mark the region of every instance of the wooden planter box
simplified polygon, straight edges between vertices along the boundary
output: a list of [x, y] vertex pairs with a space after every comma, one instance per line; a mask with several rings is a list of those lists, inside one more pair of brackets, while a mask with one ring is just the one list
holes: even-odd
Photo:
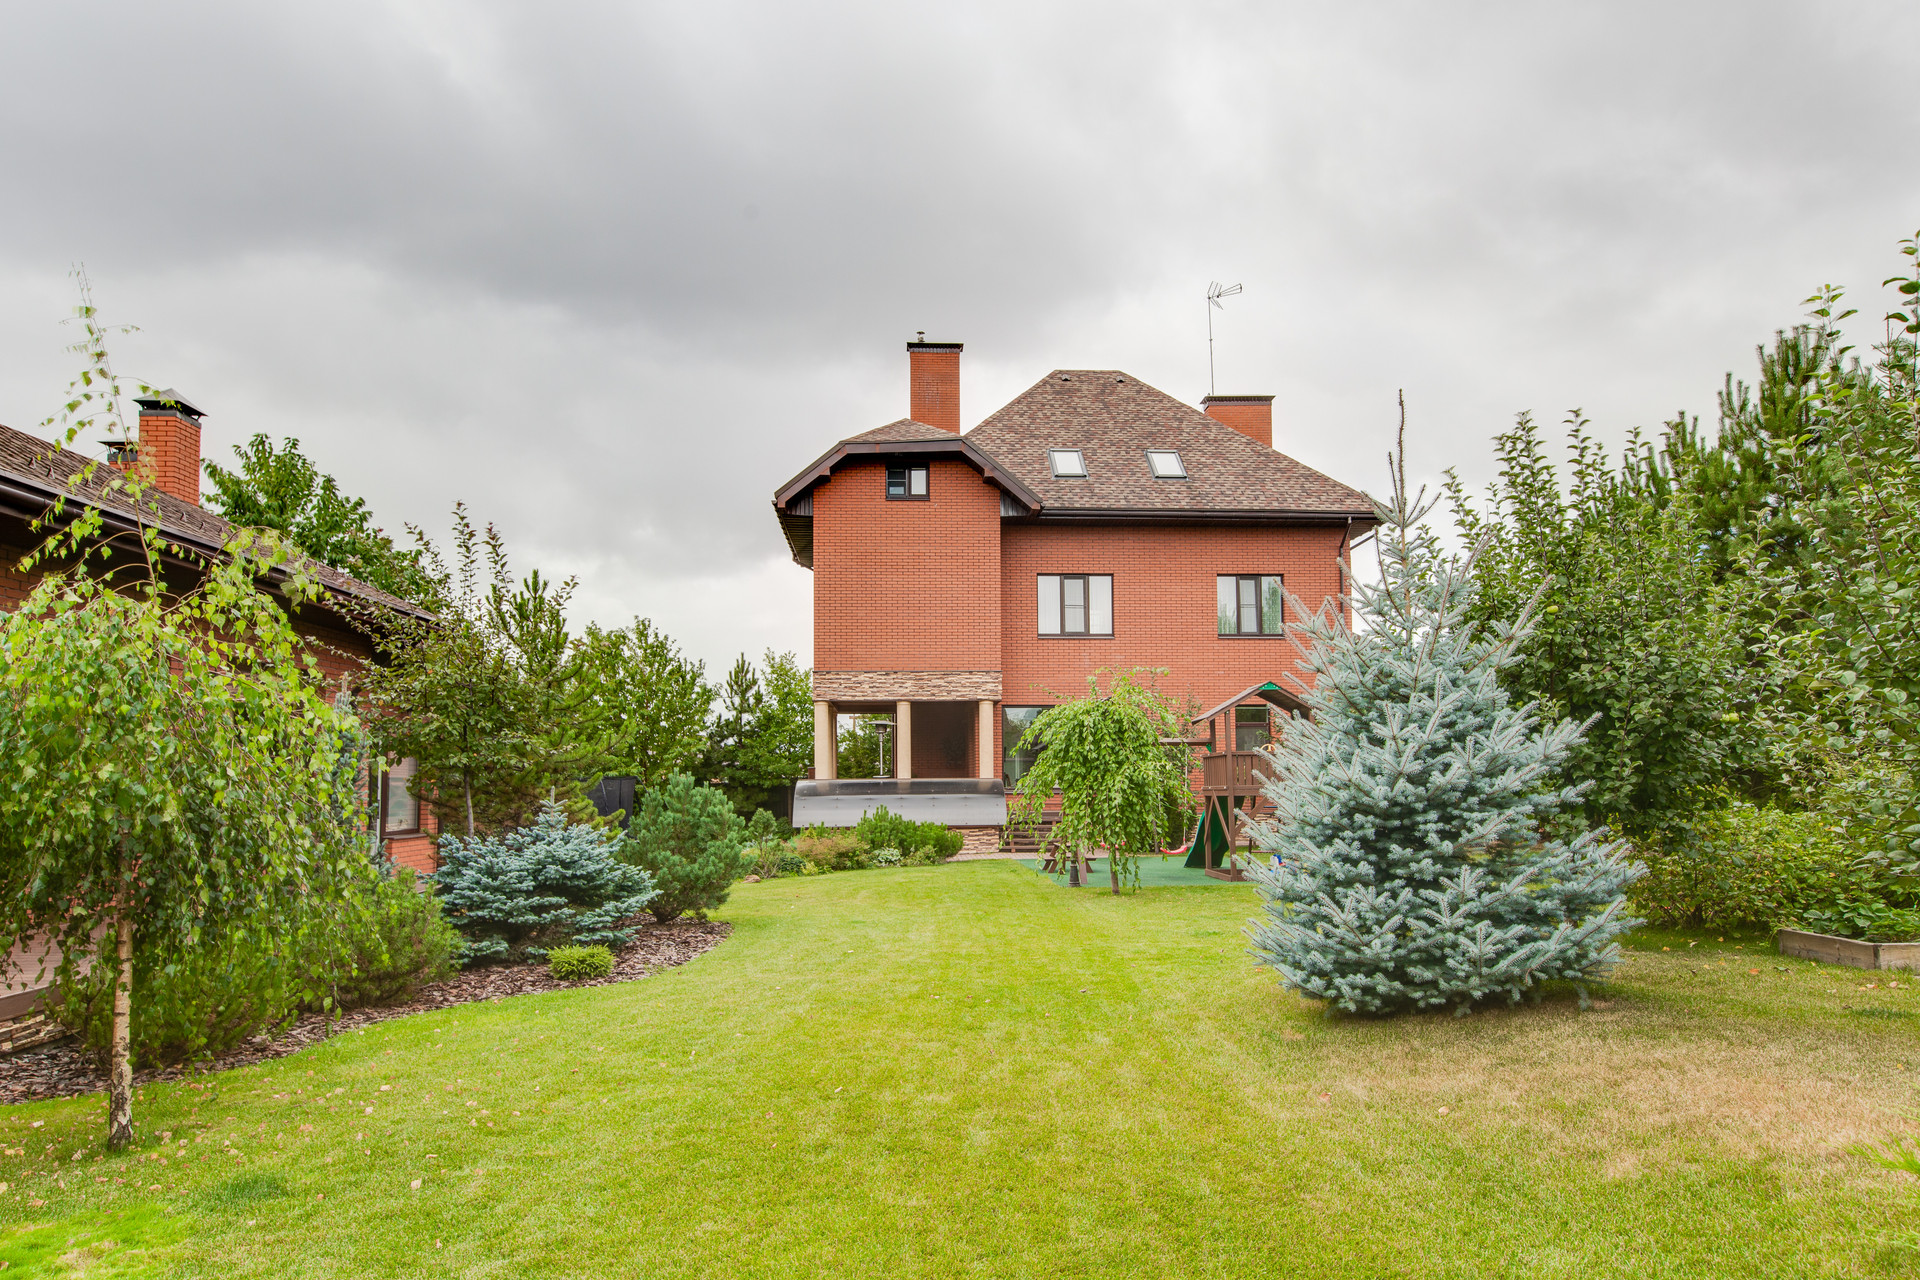
[[1790, 929], [1777, 930], [1777, 946], [1782, 955], [1871, 970], [1920, 969], [1920, 943], [1875, 943]]

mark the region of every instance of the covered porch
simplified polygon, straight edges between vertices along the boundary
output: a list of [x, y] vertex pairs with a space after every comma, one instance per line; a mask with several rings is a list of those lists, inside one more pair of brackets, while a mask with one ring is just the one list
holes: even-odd
[[[937, 821], [949, 826], [1001, 826], [1007, 821], [1006, 801], [995, 734], [999, 713], [999, 672], [815, 672], [814, 776], [795, 785], [793, 824], [854, 825], [864, 813], [884, 805], [891, 812], [920, 821]], [[843, 715], [881, 718], [884, 751], [880, 776], [842, 777], [840, 765], [840, 722]]]

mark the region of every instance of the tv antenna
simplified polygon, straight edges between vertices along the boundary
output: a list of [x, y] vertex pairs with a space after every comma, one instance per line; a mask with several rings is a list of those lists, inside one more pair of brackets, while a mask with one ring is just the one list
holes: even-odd
[[1209, 395], [1216, 391], [1214, 368], [1214, 342], [1212, 316], [1214, 309], [1224, 310], [1221, 299], [1242, 293], [1242, 285], [1237, 283], [1231, 286], [1224, 286], [1216, 281], [1209, 284], [1206, 295], [1208, 305], [1207, 309], [1209, 360]]

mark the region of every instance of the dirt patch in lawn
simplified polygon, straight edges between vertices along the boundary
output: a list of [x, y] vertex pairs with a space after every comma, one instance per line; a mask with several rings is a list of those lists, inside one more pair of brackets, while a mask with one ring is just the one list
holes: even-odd
[[[660, 970], [683, 964], [714, 948], [733, 928], [724, 922], [679, 920], [642, 929], [633, 943], [616, 953], [614, 968], [607, 978], [568, 983], [551, 977], [544, 964], [494, 965], [461, 972], [446, 980], [424, 987], [412, 1001], [403, 1004], [355, 1009], [334, 1020], [308, 1013], [276, 1037], [253, 1037], [233, 1049], [189, 1068], [175, 1066], [137, 1073], [137, 1086], [282, 1058], [338, 1034], [399, 1017], [465, 1004], [571, 988], [608, 985], [643, 979]], [[106, 1075], [73, 1039], [0, 1058], [0, 1105], [101, 1092], [106, 1088]]]

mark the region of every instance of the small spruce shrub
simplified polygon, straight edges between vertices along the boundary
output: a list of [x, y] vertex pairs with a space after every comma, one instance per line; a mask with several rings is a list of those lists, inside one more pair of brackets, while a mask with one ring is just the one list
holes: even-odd
[[560, 981], [576, 982], [607, 977], [612, 971], [614, 957], [610, 949], [602, 945], [587, 946], [566, 946], [553, 948], [548, 953], [548, 967], [551, 975]]
[[876, 868], [892, 868], [901, 866], [904, 858], [898, 849], [890, 848], [881, 848], [872, 851], [869, 856], [870, 865]]
[[662, 924], [690, 911], [703, 919], [706, 912], [724, 903], [732, 884], [746, 874], [756, 861], [742, 848], [745, 830], [728, 797], [717, 789], [698, 786], [688, 774], [677, 774], [644, 794], [621, 848], [621, 856], [646, 871], [660, 892], [649, 908]]
[[794, 849], [790, 846], [779, 855], [777, 862], [778, 873], [784, 875], [802, 875], [811, 864]]
[[616, 860], [610, 835], [596, 827], [571, 824], [559, 803], [544, 802], [535, 824], [496, 836], [467, 839], [444, 834], [440, 841], [441, 867], [432, 877], [445, 911], [466, 942], [460, 960], [464, 965], [543, 956], [550, 946], [621, 946], [631, 941], [637, 925], [632, 918], [656, 901], [659, 891], [646, 870]]

